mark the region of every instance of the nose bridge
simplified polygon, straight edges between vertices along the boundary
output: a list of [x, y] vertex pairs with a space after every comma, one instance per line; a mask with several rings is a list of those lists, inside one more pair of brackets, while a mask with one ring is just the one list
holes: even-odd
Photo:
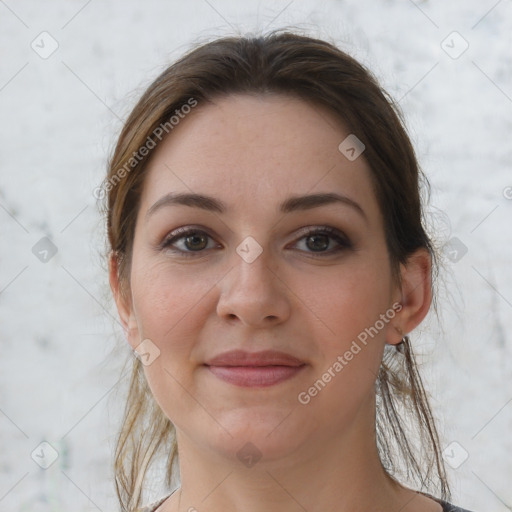
[[244, 285], [249, 291], [253, 291], [257, 293], [268, 293], [271, 291], [267, 288], [273, 284], [270, 278], [273, 275], [269, 267], [269, 259], [267, 255], [262, 254], [253, 261], [249, 262], [242, 259], [238, 265], [238, 280], [243, 289]]
[[231, 284], [232, 288], [231, 292], [238, 294], [242, 297], [251, 302], [260, 302], [264, 299], [267, 299], [272, 295], [277, 292], [275, 285], [272, 281], [271, 276], [273, 275], [269, 267], [269, 259], [267, 254], [261, 254], [253, 261], [246, 261], [241, 257], [234, 274], [234, 278]]
[[237, 254], [235, 256], [239, 260], [235, 267], [224, 282], [222, 287], [218, 305], [218, 315], [226, 317], [237, 318], [244, 323], [256, 325], [266, 323], [270, 320], [275, 322], [286, 319], [289, 315], [290, 304], [285, 289], [270, 267], [269, 255], [262, 253], [252, 261], [246, 260]]

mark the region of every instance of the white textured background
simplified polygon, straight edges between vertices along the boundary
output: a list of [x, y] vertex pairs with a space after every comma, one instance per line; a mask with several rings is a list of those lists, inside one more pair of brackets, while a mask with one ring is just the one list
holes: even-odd
[[[110, 300], [106, 270], [102, 265], [103, 229], [92, 192], [104, 175], [107, 155], [126, 115], [143, 89], [161, 70], [199, 38], [295, 25], [336, 42], [372, 69], [402, 108], [422, 165], [433, 185], [431, 217], [439, 245], [448, 243], [446, 266], [440, 286], [442, 323], [428, 321], [414, 339], [424, 357], [424, 369], [444, 438], [448, 458], [455, 467], [468, 452], [468, 459], [451, 472], [455, 503], [479, 512], [512, 510], [512, 249], [512, 0], [402, 1], [284, 1], [191, 0], [186, 2], [171, 1], [55, 0], [0, 0], [0, 240], [0, 512], [117, 511], [111, 472], [112, 449], [125, 380], [119, 377], [127, 352], [113, 350], [122, 335]], [[60, 452], [55, 464], [43, 471], [31, 458], [31, 452], [44, 440]], [[42, 237], [50, 237], [58, 252], [44, 264], [31, 250]], [[60, 46], [45, 60], [30, 47], [32, 42], [41, 54], [52, 48], [49, 36], [38, 36], [46, 30]], [[454, 262], [456, 243], [465, 245], [467, 253]], [[163, 491], [156, 484], [147, 499], [157, 498]], [[45, 447], [35, 450], [41, 460], [50, 453]]]

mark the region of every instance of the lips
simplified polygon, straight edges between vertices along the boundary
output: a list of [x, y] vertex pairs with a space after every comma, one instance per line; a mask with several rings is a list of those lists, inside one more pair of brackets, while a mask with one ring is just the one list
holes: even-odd
[[272, 350], [253, 353], [239, 350], [235, 350], [221, 354], [207, 361], [206, 366], [214, 376], [226, 382], [242, 387], [265, 387], [277, 384], [291, 378], [301, 371], [306, 366], [304, 362], [286, 353]]
[[297, 367], [306, 363], [284, 352], [270, 350], [252, 353], [241, 350], [233, 350], [219, 355], [207, 361], [205, 365], [212, 366], [282, 366]]

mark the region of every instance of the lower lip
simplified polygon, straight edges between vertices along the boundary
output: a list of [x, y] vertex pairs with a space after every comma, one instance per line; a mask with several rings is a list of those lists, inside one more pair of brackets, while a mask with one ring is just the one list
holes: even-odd
[[305, 365], [296, 367], [288, 366], [237, 366], [207, 366], [210, 371], [218, 378], [232, 384], [243, 387], [264, 387], [271, 386], [289, 379], [296, 375], [303, 369]]

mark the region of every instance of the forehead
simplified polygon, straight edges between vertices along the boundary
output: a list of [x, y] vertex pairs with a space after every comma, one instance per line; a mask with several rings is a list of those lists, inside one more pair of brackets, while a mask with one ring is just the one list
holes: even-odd
[[325, 108], [316, 106], [294, 97], [274, 94], [257, 96], [231, 95], [196, 107], [188, 116], [184, 117], [157, 149], [149, 165], [143, 194], [142, 207], [148, 208], [162, 195], [170, 191], [204, 193], [220, 197], [224, 202], [246, 208], [258, 206], [261, 211], [262, 203], [277, 202], [286, 196], [318, 192], [339, 191], [365, 205], [370, 210], [377, 208], [371, 184], [370, 169], [363, 156], [351, 162], [339, 151], [338, 146], [350, 134], [338, 118]]

